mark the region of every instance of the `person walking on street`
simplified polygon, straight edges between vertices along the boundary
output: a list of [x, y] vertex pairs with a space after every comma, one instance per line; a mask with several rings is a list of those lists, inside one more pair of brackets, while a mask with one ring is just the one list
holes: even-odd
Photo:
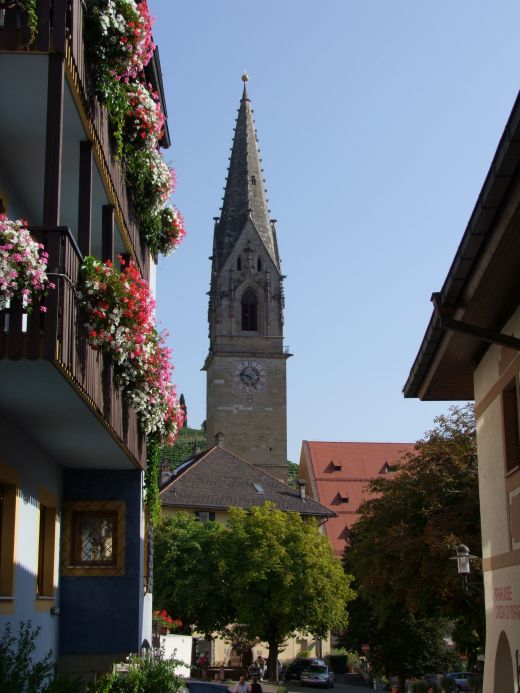
[[252, 678], [252, 682], [249, 688], [249, 693], [263, 693], [262, 687], [258, 680], [258, 678], [255, 674]]
[[264, 679], [266, 674], [267, 667], [265, 659], [260, 655], [258, 655], [254, 663], [257, 668], [258, 668], [259, 672], [259, 676], [260, 680]]
[[236, 684], [233, 689], [233, 693], [248, 693], [249, 686], [248, 685], [245, 680], [245, 676], [240, 676], [239, 680]]

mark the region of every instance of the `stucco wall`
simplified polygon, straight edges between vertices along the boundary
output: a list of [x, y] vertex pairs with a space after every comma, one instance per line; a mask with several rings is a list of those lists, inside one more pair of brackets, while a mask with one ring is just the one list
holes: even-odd
[[[510, 505], [512, 498], [520, 492], [520, 470], [516, 467], [507, 472], [504, 436], [504, 415], [502, 392], [514, 378], [518, 379], [520, 368], [520, 353], [494, 345], [489, 348], [475, 372], [475, 404], [477, 420], [477, 440], [479, 467], [479, 484], [481, 509], [486, 615], [486, 650], [484, 688], [485, 693], [498, 693], [498, 685], [501, 693], [513, 693], [513, 671], [514, 653], [520, 641], [520, 550], [513, 544]], [[502, 330], [504, 334], [520, 335], [520, 308]], [[505, 673], [504, 668], [512, 667]]]
[[[35, 655], [36, 660], [43, 658], [51, 648], [55, 658], [58, 648], [58, 617], [51, 614], [51, 608], [57, 603], [52, 599], [36, 598], [37, 588], [36, 582], [38, 563], [39, 515], [39, 505], [43, 495], [45, 504], [52, 498], [57, 502], [61, 495], [62, 479], [62, 469], [11, 424], [0, 418], [0, 439], [2, 443], [0, 454], [0, 478], [17, 483], [17, 491], [15, 525], [14, 572], [14, 599], [0, 599], [0, 631], [9, 622], [16, 633], [20, 621], [31, 620], [33, 627], [41, 628]], [[56, 593], [57, 587], [59, 550], [59, 515], [58, 515], [55, 534], [54, 588]]]

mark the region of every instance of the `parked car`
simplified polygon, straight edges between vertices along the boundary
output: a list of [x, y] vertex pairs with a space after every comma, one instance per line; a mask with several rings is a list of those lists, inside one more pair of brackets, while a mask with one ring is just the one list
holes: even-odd
[[321, 658], [298, 657], [291, 662], [286, 668], [284, 672], [284, 679], [288, 681], [291, 680], [300, 680], [301, 674], [306, 667], [313, 665], [318, 665], [325, 666], [325, 662]]
[[203, 681], [190, 679], [185, 682], [185, 688], [187, 688], [188, 693], [231, 693], [231, 689], [224, 684]]
[[473, 674], [469, 672], [451, 672], [444, 675], [448, 678], [452, 679], [456, 685], [457, 691], [473, 691], [474, 680], [475, 678]]
[[312, 664], [302, 671], [300, 679], [302, 686], [309, 685], [314, 685], [321, 686], [325, 688], [331, 688], [334, 686], [335, 676], [333, 671], [326, 665], [316, 664]]

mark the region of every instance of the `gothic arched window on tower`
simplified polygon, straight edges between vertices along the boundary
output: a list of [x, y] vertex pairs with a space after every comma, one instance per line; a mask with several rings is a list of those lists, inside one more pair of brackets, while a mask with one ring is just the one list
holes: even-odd
[[241, 258], [239, 255], [237, 258], [236, 268], [237, 266], [237, 271], [241, 271], [242, 267]]
[[241, 302], [241, 327], [242, 331], [257, 331], [258, 319], [257, 320], [258, 310], [258, 298], [254, 291], [250, 289], [243, 294]]
[[262, 262], [260, 258], [257, 258], [257, 271], [262, 271]]

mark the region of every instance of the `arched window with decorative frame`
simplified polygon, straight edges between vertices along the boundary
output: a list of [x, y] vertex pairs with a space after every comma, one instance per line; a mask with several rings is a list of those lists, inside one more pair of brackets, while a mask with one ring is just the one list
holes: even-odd
[[243, 293], [241, 300], [241, 331], [258, 331], [258, 299], [257, 294], [250, 288]]

